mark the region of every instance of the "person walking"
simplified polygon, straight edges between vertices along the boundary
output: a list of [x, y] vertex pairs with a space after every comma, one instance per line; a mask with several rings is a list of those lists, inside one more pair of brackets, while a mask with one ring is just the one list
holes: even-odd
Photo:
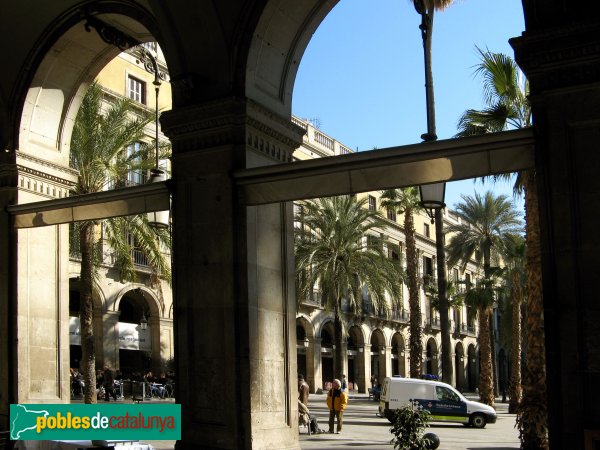
[[114, 373], [110, 367], [110, 366], [106, 365], [103, 370], [103, 383], [105, 391], [105, 401], [110, 402], [110, 396], [114, 397], [113, 398], [115, 402], [117, 399], [116, 394], [114, 390]]
[[348, 398], [346, 392], [341, 390], [341, 383], [339, 379], [333, 379], [332, 387], [328, 393], [327, 398], [327, 405], [329, 409], [329, 433], [334, 433], [334, 419], [337, 419], [337, 429], [336, 434], [338, 434], [342, 431], [343, 413], [347, 405]]
[[298, 398], [301, 403], [308, 407], [309, 386], [304, 379], [304, 378], [303, 374], [298, 374], [298, 391], [299, 393]]

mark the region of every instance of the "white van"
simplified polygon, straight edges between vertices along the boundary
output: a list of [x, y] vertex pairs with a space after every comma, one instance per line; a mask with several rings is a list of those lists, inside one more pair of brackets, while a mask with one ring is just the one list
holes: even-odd
[[425, 409], [430, 411], [430, 421], [456, 422], [477, 428], [484, 428], [487, 423], [495, 423], [497, 419], [496, 411], [491, 407], [482, 403], [467, 400], [464, 396], [451, 386], [442, 382], [417, 379], [394, 377], [388, 377], [383, 380], [379, 409], [380, 416], [385, 417], [391, 422], [395, 410], [416, 401]]

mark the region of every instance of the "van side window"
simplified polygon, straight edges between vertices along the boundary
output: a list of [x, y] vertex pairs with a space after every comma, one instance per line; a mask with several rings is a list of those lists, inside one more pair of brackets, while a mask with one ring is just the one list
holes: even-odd
[[458, 396], [454, 392], [449, 389], [440, 386], [436, 386], [436, 395], [438, 400], [443, 401], [450, 401], [459, 402], [460, 400]]

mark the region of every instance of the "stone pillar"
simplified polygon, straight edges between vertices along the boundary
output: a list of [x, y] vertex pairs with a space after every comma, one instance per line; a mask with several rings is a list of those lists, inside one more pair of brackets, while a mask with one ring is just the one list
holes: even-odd
[[[50, 226], [14, 231], [10, 222], [4, 230], [17, 241], [9, 242], [9, 251], [13, 252], [8, 261], [4, 260], [0, 264], [3, 268], [2, 279], [8, 282], [10, 291], [7, 301], [13, 309], [11, 313], [16, 316], [16, 323], [5, 329], [13, 331], [10, 339], [14, 349], [13, 359], [8, 363], [14, 370], [16, 392], [12, 401], [20, 403], [61, 403], [70, 401], [69, 370], [69, 313], [68, 270], [69, 244], [68, 225]], [[73, 170], [55, 163], [17, 151], [14, 156], [16, 164], [4, 166], [11, 175], [4, 202], [10, 201], [11, 191], [16, 188], [16, 201], [20, 204], [68, 196], [68, 190], [76, 179]]]
[[[546, 350], [547, 401], [551, 448], [593, 448], [592, 435], [600, 436], [600, 396], [597, 386], [600, 369], [600, 335], [599, 331], [600, 315], [597, 280], [600, 257], [600, 243], [598, 231], [600, 224], [600, 152], [598, 148], [600, 140], [600, 19], [597, 10], [588, 15], [579, 5], [560, 3], [555, 1], [557, 10], [555, 17], [533, 14], [534, 5], [528, 5], [531, 21], [529, 29], [536, 20], [536, 30], [527, 32], [521, 37], [511, 41], [518, 62], [530, 81], [532, 106], [536, 136], [536, 170], [542, 258], [542, 277]], [[576, 14], [582, 21], [562, 27], [561, 20], [568, 20], [569, 14]]]
[[[106, 311], [102, 313], [94, 314], [94, 321], [102, 326], [102, 333], [98, 335], [101, 339], [102, 345], [102, 352], [97, 351], [97, 367], [100, 368], [107, 364], [114, 370], [119, 368], [119, 311]], [[102, 355], [100, 359], [98, 355]]]
[[[369, 375], [367, 375], [367, 365], [365, 362], [365, 355], [367, 351], [364, 344], [359, 344], [355, 358], [356, 369], [358, 374], [357, 380], [359, 393], [366, 393], [369, 386], [370, 388], [370, 368], [369, 371]], [[368, 366], [370, 367], [370, 363]]]
[[292, 151], [299, 146], [304, 130], [249, 100], [236, 98], [229, 98], [196, 106], [177, 109], [164, 114], [161, 125], [173, 144], [173, 184], [174, 292], [177, 375], [177, 401], [187, 413], [182, 416], [182, 440], [177, 443], [176, 449], [298, 449], [296, 342], [289, 337], [294, 335], [296, 303], [294, 289], [293, 236], [293, 209], [291, 203], [247, 207], [231, 176], [235, 170], [292, 161]]
[[306, 370], [305, 379], [309, 386], [309, 392], [316, 392], [315, 364], [315, 355], [314, 357], [315, 350], [314, 339], [309, 338], [309, 345], [305, 348], [306, 354], [305, 353], [306, 361]]
[[317, 393], [319, 389], [323, 389], [322, 382], [322, 357], [321, 352], [322, 348], [321, 344], [322, 340], [320, 337], [314, 337], [313, 353], [314, 371], [314, 388]]

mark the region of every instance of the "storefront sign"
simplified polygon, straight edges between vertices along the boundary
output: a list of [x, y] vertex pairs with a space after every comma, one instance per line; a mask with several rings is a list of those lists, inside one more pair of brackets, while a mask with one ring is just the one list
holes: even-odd
[[[145, 330], [141, 330], [138, 324], [119, 322], [118, 327], [119, 332], [118, 336], [119, 342], [119, 349], [151, 351], [150, 327]], [[69, 329], [70, 345], [81, 345], [80, 325], [80, 321], [78, 317], [69, 317]]]

